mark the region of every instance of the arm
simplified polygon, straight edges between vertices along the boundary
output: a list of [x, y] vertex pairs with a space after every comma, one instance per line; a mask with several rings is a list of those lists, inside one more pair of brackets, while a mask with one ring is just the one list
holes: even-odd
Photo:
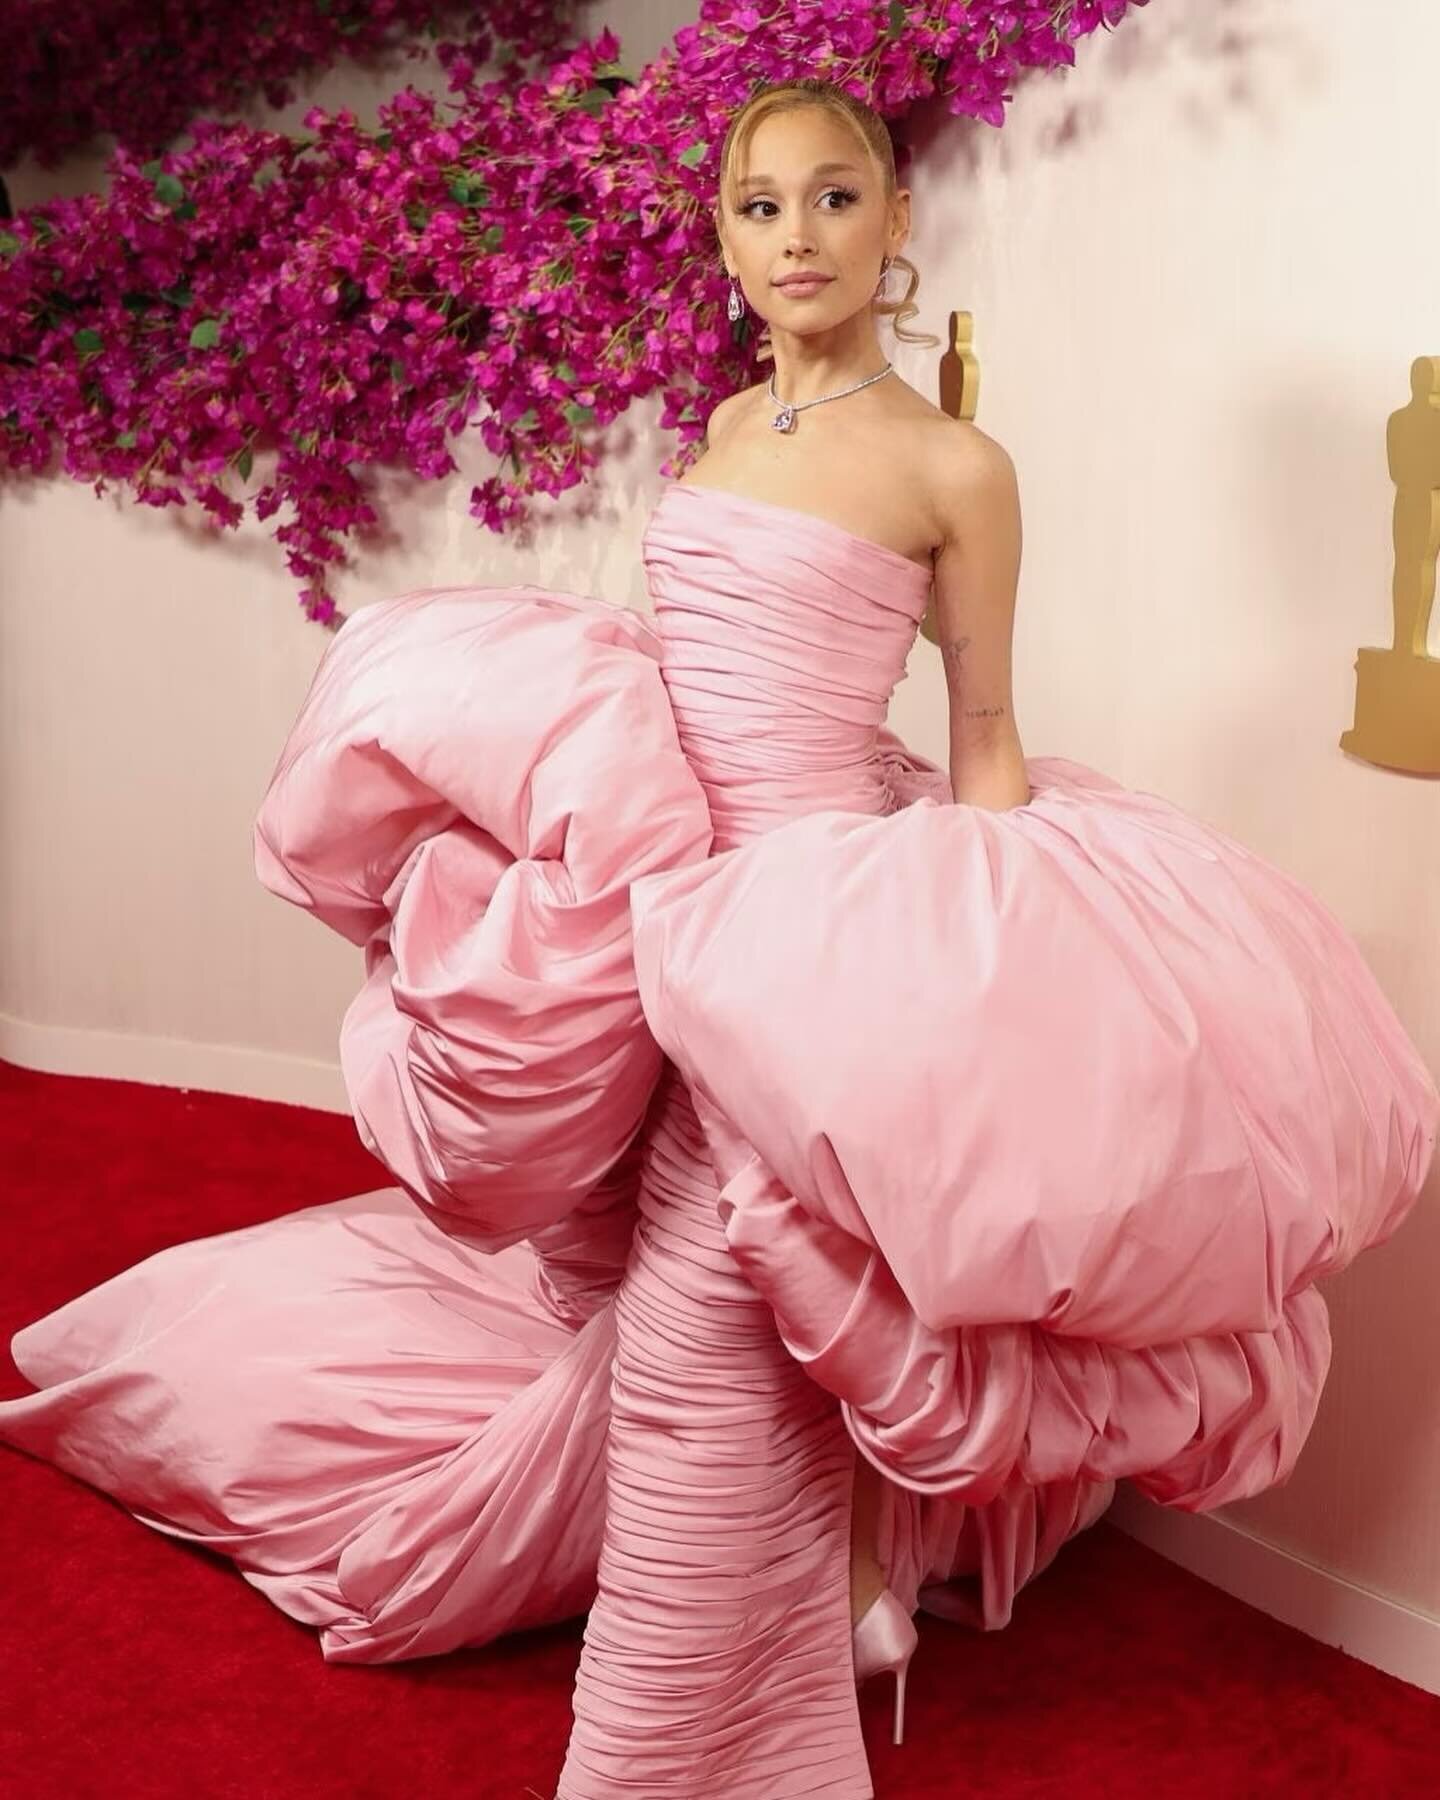
[[1030, 800], [1023, 750], [1014, 718], [1011, 678], [1013, 626], [1022, 544], [1022, 532], [1017, 480], [1012, 460], [998, 443], [968, 426], [942, 476], [941, 514], [945, 540], [935, 560], [934, 594], [937, 630], [949, 698], [949, 765], [955, 801], [1002, 811]]

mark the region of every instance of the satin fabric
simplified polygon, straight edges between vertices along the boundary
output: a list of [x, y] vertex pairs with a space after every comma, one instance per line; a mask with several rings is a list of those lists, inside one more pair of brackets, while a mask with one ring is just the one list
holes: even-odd
[[560, 1800], [657, 1793], [773, 1800], [871, 1795], [849, 1661], [847, 1531], [856, 1454], [885, 1472], [880, 1551], [901, 1602], [992, 1629], [1007, 1622], [1016, 1592], [1104, 1510], [1121, 1475], [1168, 1503], [1201, 1510], [1285, 1479], [1306, 1439], [1329, 1358], [1325, 1308], [1312, 1283], [1399, 1227], [1429, 1168], [1440, 1098], [1354, 946], [1318, 901], [1218, 831], [1065, 759], [1031, 759], [1032, 802], [1002, 815], [952, 804], [946, 776], [883, 725], [928, 597], [925, 569], [830, 522], [742, 495], [671, 483], [648, 522], [643, 553], [655, 618], [539, 587], [425, 589], [364, 609], [336, 635], [282, 754], [255, 823], [259, 878], [364, 949], [365, 981], [341, 1028], [341, 1057], [358, 1129], [399, 1185], [161, 1252], [24, 1329], [12, 1349], [38, 1393], [0, 1406], [0, 1437], [109, 1491], [148, 1524], [219, 1550], [340, 1662], [423, 1656], [588, 1611]]

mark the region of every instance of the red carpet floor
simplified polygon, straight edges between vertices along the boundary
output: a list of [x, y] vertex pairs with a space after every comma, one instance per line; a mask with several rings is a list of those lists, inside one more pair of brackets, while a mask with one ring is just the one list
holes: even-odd
[[[581, 1622], [438, 1659], [381, 1668], [326, 1667], [310, 1631], [286, 1619], [221, 1560], [152, 1531], [88, 1488], [0, 1446], [0, 1793], [15, 1800], [89, 1800], [383, 1800], [515, 1800], [552, 1795], [563, 1755]], [[1399, 1800], [1440, 1795], [1440, 1700], [1320, 1646], [1215, 1591], [1101, 1523], [1021, 1595], [1011, 1627], [985, 1636], [926, 1619], [912, 1672], [906, 1746], [888, 1744], [889, 1680], [868, 1685], [861, 1700], [880, 1800], [969, 1796], [1192, 1800], [1293, 1796]], [[9, 1253], [0, 1269], [4, 1393], [25, 1391], [7, 1355], [11, 1332], [65, 1299], [162, 1246], [385, 1183], [346, 1119], [302, 1109], [127, 1083], [43, 1076], [0, 1064], [0, 1148]]]

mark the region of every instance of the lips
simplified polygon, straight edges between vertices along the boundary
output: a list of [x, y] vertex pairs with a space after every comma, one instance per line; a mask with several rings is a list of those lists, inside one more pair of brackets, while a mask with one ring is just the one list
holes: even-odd
[[798, 289], [802, 291], [812, 290], [827, 284], [833, 278], [818, 275], [801, 278], [794, 277], [774, 283], [781, 291], [789, 291], [793, 289]]

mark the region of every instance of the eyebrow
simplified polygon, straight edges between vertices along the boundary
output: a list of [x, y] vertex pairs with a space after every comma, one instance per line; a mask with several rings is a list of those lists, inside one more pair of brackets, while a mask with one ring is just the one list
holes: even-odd
[[[829, 173], [848, 172], [858, 174], [862, 172], [857, 165], [841, 160], [817, 164], [812, 172], [812, 179]], [[737, 185], [742, 188], [757, 185], [775, 185], [775, 178], [767, 174], [762, 175], [752, 175], [742, 178]]]

